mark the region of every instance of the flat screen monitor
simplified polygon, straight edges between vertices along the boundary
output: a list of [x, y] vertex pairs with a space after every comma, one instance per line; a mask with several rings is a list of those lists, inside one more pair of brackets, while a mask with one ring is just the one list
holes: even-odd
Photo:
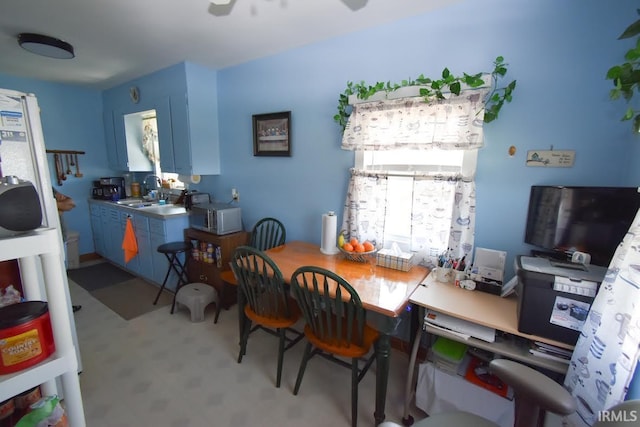
[[564, 260], [569, 259], [576, 250], [590, 254], [592, 264], [608, 267], [617, 247], [628, 230], [640, 206], [640, 196], [637, 187], [596, 187], [550, 186], [532, 186], [531, 190], [526, 224], [525, 243], [533, 245], [548, 252], [553, 256]]

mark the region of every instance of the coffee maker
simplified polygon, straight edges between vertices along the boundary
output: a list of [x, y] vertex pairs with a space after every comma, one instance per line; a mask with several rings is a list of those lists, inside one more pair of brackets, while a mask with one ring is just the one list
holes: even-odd
[[94, 182], [94, 186], [92, 192], [92, 196], [94, 199], [98, 199], [115, 201], [126, 198], [125, 183], [124, 177], [104, 177]]

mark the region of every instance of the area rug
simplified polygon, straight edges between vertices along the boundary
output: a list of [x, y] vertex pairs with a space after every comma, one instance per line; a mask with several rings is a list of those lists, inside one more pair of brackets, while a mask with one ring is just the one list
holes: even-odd
[[99, 263], [77, 269], [67, 270], [68, 278], [72, 280], [81, 287], [90, 292], [132, 279], [136, 277], [124, 270], [108, 262]]
[[169, 292], [163, 291], [156, 305], [153, 304], [159, 288], [139, 278], [134, 278], [125, 281], [91, 291], [90, 294], [119, 315], [126, 320], [130, 320], [144, 314], [167, 306], [171, 304], [173, 300], [173, 294]]

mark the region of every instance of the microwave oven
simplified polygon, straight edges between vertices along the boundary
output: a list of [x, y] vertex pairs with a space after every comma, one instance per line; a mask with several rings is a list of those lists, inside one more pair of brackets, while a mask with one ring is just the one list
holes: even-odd
[[232, 233], [242, 231], [241, 208], [222, 203], [210, 203], [206, 204], [192, 205], [189, 217], [190, 227], [212, 233], [218, 235], [223, 235]]

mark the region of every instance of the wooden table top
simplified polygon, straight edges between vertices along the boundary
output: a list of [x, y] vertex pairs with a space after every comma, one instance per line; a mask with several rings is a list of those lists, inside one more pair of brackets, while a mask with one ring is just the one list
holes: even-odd
[[375, 265], [375, 258], [372, 257], [371, 262], [363, 263], [346, 260], [343, 254], [327, 255], [320, 252], [320, 247], [314, 244], [300, 241], [293, 241], [281, 246], [265, 251], [267, 255], [278, 265], [284, 277], [285, 281], [289, 282], [293, 273], [297, 268], [308, 265], [321, 267], [334, 272], [341, 276], [355, 288], [359, 295], [365, 308], [390, 317], [397, 317], [408, 303], [410, 296], [429, 272], [427, 268], [420, 266], [414, 266], [407, 272], [391, 269]]

